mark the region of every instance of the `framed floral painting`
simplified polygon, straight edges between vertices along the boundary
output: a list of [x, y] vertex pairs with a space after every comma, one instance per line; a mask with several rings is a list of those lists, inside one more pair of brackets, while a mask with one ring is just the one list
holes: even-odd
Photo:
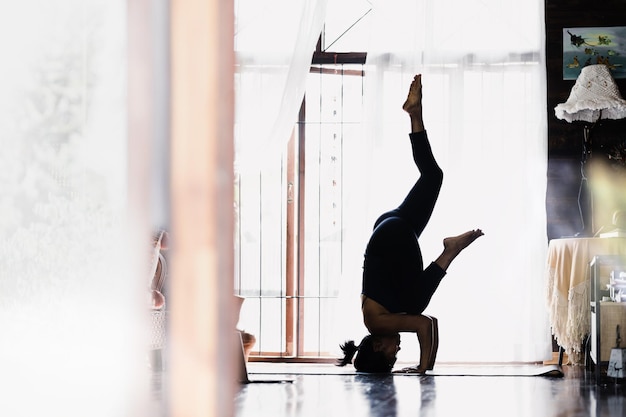
[[588, 65], [597, 64], [607, 64], [614, 78], [626, 78], [626, 26], [619, 27], [587, 27], [563, 28], [563, 80], [573, 80], [577, 78], [582, 68]]

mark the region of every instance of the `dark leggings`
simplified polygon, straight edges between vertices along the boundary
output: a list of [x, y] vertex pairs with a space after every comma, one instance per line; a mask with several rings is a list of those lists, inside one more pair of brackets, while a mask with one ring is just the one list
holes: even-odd
[[402, 203], [395, 209], [382, 214], [375, 223], [374, 229], [366, 250], [363, 280], [363, 294], [381, 304], [393, 313], [421, 314], [428, 304], [445, 273], [439, 266], [432, 263], [424, 270], [418, 239], [430, 219], [442, 185], [443, 173], [433, 156], [426, 132], [410, 133], [413, 158], [421, 175]]

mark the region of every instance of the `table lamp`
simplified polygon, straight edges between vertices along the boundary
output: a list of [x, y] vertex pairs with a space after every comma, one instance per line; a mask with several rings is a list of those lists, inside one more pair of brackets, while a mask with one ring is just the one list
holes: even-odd
[[575, 83], [566, 102], [558, 104], [555, 108], [556, 117], [568, 122], [581, 121], [585, 122], [583, 130], [583, 137], [581, 163], [581, 181], [578, 196], [578, 204], [583, 230], [577, 235], [593, 236], [593, 199], [590, 194], [589, 202], [591, 223], [588, 227], [584, 214], [581, 201], [583, 191], [587, 190], [587, 177], [585, 171], [585, 164], [592, 154], [592, 144], [591, 131], [599, 119], [619, 119], [626, 118], [626, 101], [622, 97], [608, 66], [603, 64], [585, 66], [582, 70]]

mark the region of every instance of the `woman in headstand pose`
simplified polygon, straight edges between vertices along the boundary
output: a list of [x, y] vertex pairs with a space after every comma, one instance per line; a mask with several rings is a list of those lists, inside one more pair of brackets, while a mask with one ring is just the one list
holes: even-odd
[[403, 372], [425, 373], [434, 366], [438, 345], [438, 324], [436, 318], [422, 314], [454, 258], [483, 233], [480, 229], [472, 230], [457, 236], [445, 238], [443, 242], [444, 249], [437, 259], [424, 269], [418, 239], [430, 218], [442, 184], [443, 173], [434, 158], [426, 133], [422, 117], [422, 95], [421, 74], [414, 77], [403, 108], [410, 116], [411, 127], [410, 140], [414, 161], [421, 175], [400, 206], [381, 215], [376, 222], [365, 252], [361, 300], [364, 323], [370, 333], [356, 346], [353, 340], [341, 345], [344, 357], [337, 362], [339, 366], [347, 366], [355, 355], [354, 366], [360, 372], [390, 372], [396, 361], [396, 356], [400, 348], [400, 332], [416, 332], [420, 347], [420, 362], [416, 367], [404, 368]]

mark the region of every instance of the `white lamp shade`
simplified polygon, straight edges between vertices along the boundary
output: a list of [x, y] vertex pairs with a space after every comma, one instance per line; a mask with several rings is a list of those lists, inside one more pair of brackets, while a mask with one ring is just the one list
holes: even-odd
[[608, 67], [603, 64], [584, 66], [570, 93], [568, 100], [564, 103], [558, 104], [555, 108], [556, 117], [571, 122], [577, 120], [581, 121], [594, 122], [600, 119], [621, 119], [626, 117], [626, 101], [622, 97]]

